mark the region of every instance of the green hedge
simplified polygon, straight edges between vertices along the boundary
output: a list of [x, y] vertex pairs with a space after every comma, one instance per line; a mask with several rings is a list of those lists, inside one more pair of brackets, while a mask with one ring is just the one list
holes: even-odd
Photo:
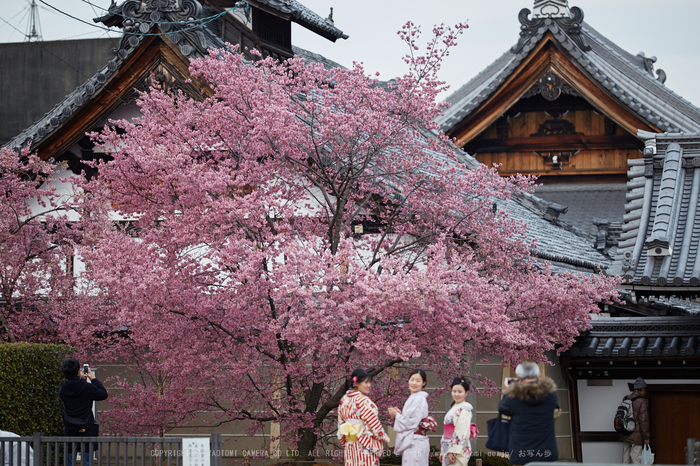
[[1, 343], [0, 348], [0, 429], [16, 433], [21, 436], [31, 436], [35, 432], [40, 432], [46, 435], [63, 435], [63, 427], [57, 392], [64, 378], [61, 372], [62, 361], [73, 351], [71, 347], [63, 345], [19, 343]]

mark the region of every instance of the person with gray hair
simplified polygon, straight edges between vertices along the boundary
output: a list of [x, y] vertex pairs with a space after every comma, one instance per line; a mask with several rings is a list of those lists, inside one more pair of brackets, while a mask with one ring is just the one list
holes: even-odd
[[539, 379], [540, 373], [539, 366], [533, 362], [527, 361], [520, 364], [516, 367], [515, 373], [519, 379]]
[[541, 377], [539, 368], [536, 363], [528, 361], [520, 364], [516, 367], [517, 382], [506, 379], [503, 386], [503, 397], [499, 404], [499, 412], [504, 415], [511, 416], [509, 440], [509, 448], [510, 464], [515, 465], [522, 465], [532, 462], [552, 462], [558, 460], [558, 451], [555, 435], [554, 411], [558, 406], [556, 386], [552, 379], [547, 377]]

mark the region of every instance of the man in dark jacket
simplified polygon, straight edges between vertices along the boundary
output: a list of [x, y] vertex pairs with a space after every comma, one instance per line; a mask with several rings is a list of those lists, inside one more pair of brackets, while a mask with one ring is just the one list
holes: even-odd
[[632, 401], [632, 405], [635, 424], [635, 428], [632, 434], [622, 437], [623, 447], [623, 451], [622, 464], [641, 464], [641, 456], [644, 445], [650, 443], [650, 433], [647, 394], [647, 385], [643, 378], [639, 377], [635, 380], [633, 387], [633, 391], [629, 396]]
[[523, 465], [530, 462], [555, 461], [559, 458], [555, 435], [554, 411], [558, 406], [556, 387], [552, 379], [545, 377], [540, 378], [540, 373], [538, 365], [532, 362], [525, 362], [518, 365], [516, 369], [517, 381], [510, 383], [504, 383], [503, 398], [499, 404], [499, 412], [507, 416], [511, 416], [509, 441], [510, 463], [514, 465]]
[[[64, 435], [74, 437], [95, 437], [99, 435], [99, 426], [95, 421], [92, 409], [94, 401], [99, 401], [107, 399], [108, 393], [100, 381], [96, 379], [91, 370], [84, 374], [78, 361], [73, 358], [67, 358], [62, 365], [62, 371], [66, 379], [59, 390], [59, 394], [64, 406]], [[88, 445], [83, 445], [83, 465], [89, 466], [89, 450]], [[69, 454], [67, 464], [72, 466], [73, 454]], [[80, 443], [75, 450], [81, 451]], [[88, 383], [86, 379], [92, 382]], [[69, 444], [69, 452], [71, 451]]]

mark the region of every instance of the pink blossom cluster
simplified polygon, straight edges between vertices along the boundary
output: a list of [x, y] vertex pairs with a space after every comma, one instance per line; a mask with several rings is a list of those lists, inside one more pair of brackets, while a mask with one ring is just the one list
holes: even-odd
[[20, 341], [49, 341], [56, 338], [56, 327], [51, 319], [52, 309], [60, 308], [66, 301], [73, 298], [73, 277], [71, 263], [75, 233], [70, 227], [66, 214], [71, 208], [68, 199], [57, 194], [56, 189], [49, 181], [56, 165], [41, 160], [27, 149], [17, 152], [2, 148], [0, 152], [0, 339], [11, 342]]

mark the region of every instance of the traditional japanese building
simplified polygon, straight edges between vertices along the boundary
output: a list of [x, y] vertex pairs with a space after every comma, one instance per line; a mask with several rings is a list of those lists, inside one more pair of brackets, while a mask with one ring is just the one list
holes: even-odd
[[32, 147], [41, 157], [67, 161], [71, 169], [78, 174], [83, 167], [81, 160], [95, 157], [92, 143], [85, 133], [103, 127], [109, 118], [135, 117], [137, 111], [134, 102], [139, 92], [150, 88], [152, 78], [169, 87], [179, 89], [194, 97], [207, 95], [210, 91], [200, 82], [189, 82], [189, 60], [205, 56], [210, 49], [223, 48], [228, 43], [235, 45], [250, 56], [249, 50], [256, 49], [264, 56], [271, 56], [282, 59], [297, 55], [318, 61], [325, 61], [322, 57], [292, 46], [291, 41], [291, 23], [295, 22], [333, 41], [349, 37], [333, 25], [332, 17], [323, 18], [298, 2], [281, 2], [273, 0], [252, 0], [247, 2], [186, 0], [182, 1], [126, 1], [119, 4], [113, 3], [106, 15], [95, 19], [105, 25], [122, 29], [124, 33], [112, 49], [112, 57], [89, 77], [44, 115], [4, 145], [11, 148], [21, 147], [32, 141]]
[[520, 37], [516, 44], [475, 77], [446, 99], [452, 105], [438, 121], [445, 132], [456, 139], [458, 145], [486, 165], [500, 164], [499, 172], [504, 176], [520, 173], [536, 175], [545, 186], [538, 190], [538, 196], [569, 207], [561, 218], [595, 235], [599, 229], [590, 220], [595, 217], [606, 220], [622, 221], [627, 165], [627, 160], [641, 158], [644, 143], [636, 131], [661, 132], [700, 131], [700, 110], [665, 86], [666, 73], [654, 69], [655, 57], [628, 53], [584, 21], [584, 11], [565, 0], [535, 0], [533, 12], [526, 8], [519, 12]]
[[686, 463], [685, 449], [688, 438], [700, 438], [700, 338], [700, 257], [697, 252], [700, 241], [700, 133], [667, 133], [656, 134], [640, 131], [637, 136], [646, 142], [643, 158], [630, 160], [625, 221], [614, 265], [607, 272], [620, 274], [624, 280], [623, 303], [610, 309], [617, 316], [627, 313], [628, 317], [609, 317], [595, 320], [592, 327], [562, 358], [562, 364], [570, 381], [570, 398], [577, 456], [587, 462], [601, 462], [616, 458], [620, 448], [617, 435], [612, 428], [610, 410], [629, 390], [628, 381], [643, 376], [648, 382], [652, 447], [656, 454], [655, 461], [664, 464]]
[[[124, 33], [119, 40], [115, 40], [110, 55], [61, 100], [56, 102], [37, 104], [51, 109], [3, 146], [10, 149], [19, 149], [31, 144], [31, 149], [43, 159], [66, 162], [68, 170], [56, 173], [54, 183], [59, 191], [70, 194], [73, 188], [58, 179], [73, 173], [80, 174], [83, 169], [90, 175], [92, 169], [83, 162], [110, 156], [97, 150], [87, 133], [101, 130], [112, 119], [130, 119], [141, 115], [135, 101], [140, 92], [149, 89], [153, 80], [171, 89], [180, 90], [194, 98], [210, 95], [211, 91], [205, 84], [197, 80], [190, 81], [189, 66], [191, 60], [204, 57], [213, 49], [226, 48], [228, 43], [239, 46], [251, 58], [249, 51], [255, 47], [262, 55], [284, 59], [295, 55], [329, 66], [339, 66], [321, 56], [293, 46], [291, 42], [291, 23], [295, 22], [333, 41], [349, 37], [333, 25], [332, 17], [323, 18], [296, 1], [250, 0], [245, 2], [181, 0], [127, 0], [117, 5], [113, 2], [107, 14], [97, 20], [108, 26], [121, 28]], [[280, 449], [279, 443], [270, 445], [270, 436], [278, 436], [280, 427], [277, 423], [256, 436], [249, 436], [242, 431], [223, 428], [195, 433], [189, 425], [168, 434], [195, 436], [221, 432], [225, 440], [242, 439], [236, 446], [242, 453], [244, 447], [259, 451], [262, 442], [268, 450]], [[102, 376], [113, 374], [116, 366], [101, 364]], [[50, 45], [32, 44], [31, 50], [41, 53]], [[27, 95], [38, 98], [43, 95], [27, 91]], [[35, 71], [29, 67], [23, 71], [30, 76]], [[93, 61], [80, 71], [86, 74]], [[75, 263], [75, 271], [80, 271], [80, 263]]]
[[[561, 10], [569, 15], [525, 20], [536, 23], [514, 48], [452, 97], [461, 95], [441, 124], [476, 158], [460, 152], [457, 157], [468, 168], [495, 161], [497, 156], [507, 157], [514, 169], [534, 163], [531, 171], [551, 180], [565, 181], [568, 185], [589, 186], [596, 174], [604, 176], [604, 182], [614, 184], [624, 203], [624, 179], [628, 161], [642, 157], [643, 139], [637, 136], [637, 125], [648, 131], [666, 130], [662, 122], [683, 130], [699, 118], [681, 117], [668, 108], [655, 119], [641, 110], [633, 111], [633, 101], [623, 104], [620, 96], [609, 90], [579, 60], [582, 53], [616, 54], [605, 48], [613, 46], [585, 24], [576, 23], [580, 10], [574, 8]], [[296, 22], [330, 40], [348, 37], [333, 25], [332, 17], [322, 18], [295, 1], [249, 0], [244, 8], [234, 8], [236, 2], [224, 0], [128, 1], [115, 5], [100, 19], [106, 26], [123, 28], [124, 34], [113, 48], [113, 56], [43, 116], [5, 145], [17, 149], [31, 142], [40, 157], [66, 161], [74, 173], [86, 168], [83, 161], [109, 156], [98, 152], [86, 132], [99, 130], [113, 118], [131, 118], [139, 115], [135, 97], [149, 86], [152, 79], [197, 98], [209, 95], [209, 88], [198, 80], [189, 81], [189, 62], [229, 43], [258, 49], [262, 54], [284, 59], [294, 54], [331, 66], [336, 65], [320, 56], [291, 45], [291, 22]], [[493, 207], [507, 209], [510, 215], [529, 224], [528, 240], [536, 239], [539, 246], [533, 253], [540, 262], [547, 261], [556, 272], [598, 273], [613, 266], [609, 237], [601, 237], [597, 244], [578, 227], [561, 220], [568, 212], [558, 196], [549, 201], [527, 193]], [[557, 366], [546, 370], [557, 382], [564, 413], [556, 425], [561, 459], [580, 459], [580, 439], [573, 438], [579, 399], [569, 391], [568, 375]], [[476, 447], [483, 451], [487, 419], [493, 416], [497, 397], [479, 397], [476, 420], [482, 432]], [[505, 374], [497, 356], [473, 368], [497, 382]], [[553, 7], [566, 7], [566, 2], [536, 2], [536, 13], [543, 15]], [[624, 56], [632, 67], [652, 66], [652, 60]], [[651, 81], [660, 91], [666, 88], [645, 69], [637, 79]], [[585, 50], [576, 42], [584, 39], [596, 44], [597, 49]], [[621, 88], [631, 96], [639, 85], [627, 84]], [[584, 165], [582, 161], [596, 158], [600, 159], [598, 167]], [[224, 431], [225, 438], [243, 436], [237, 432]], [[589, 65], [603, 70], [602, 62], [589, 60]], [[552, 352], [549, 359], [557, 364], [559, 358]], [[695, 108], [685, 102], [689, 114]], [[471, 131], [476, 121], [481, 130]]]
[[[626, 52], [584, 21], [584, 11], [565, 0], [534, 0], [534, 8], [520, 10], [520, 36], [516, 44], [446, 100], [452, 105], [438, 120], [443, 130], [455, 139], [458, 145], [483, 164], [500, 164], [499, 171], [504, 177], [518, 173], [537, 175], [542, 185], [534, 196], [552, 202], [546, 214], [577, 231], [589, 234], [591, 244], [614, 260], [604, 273], [623, 276], [622, 301], [606, 307], [589, 332], [560, 358], [550, 357], [557, 365], [546, 369], [563, 390], [558, 394], [566, 415], [557, 422], [557, 438], [562, 457], [578, 461], [608, 463], [620, 462], [621, 445], [611, 423], [621, 398], [631, 391], [628, 383], [639, 376], [646, 377], [651, 392], [652, 446], [659, 463], [685, 463], [684, 450], [688, 436], [698, 438], [696, 406], [700, 406], [700, 374], [697, 370], [700, 351], [700, 280], [696, 257], [700, 240], [697, 213], [700, 110], [665, 86], [665, 72], [653, 69], [657, 58]], [[478, 410], [495, 415], [495, 403], [490, 399], [478, 398]], [[500, 368], [495, 360], [476, 368], [496, 375]], [[574, 259], [583, 249], [571, 247], [567, 255]]]

